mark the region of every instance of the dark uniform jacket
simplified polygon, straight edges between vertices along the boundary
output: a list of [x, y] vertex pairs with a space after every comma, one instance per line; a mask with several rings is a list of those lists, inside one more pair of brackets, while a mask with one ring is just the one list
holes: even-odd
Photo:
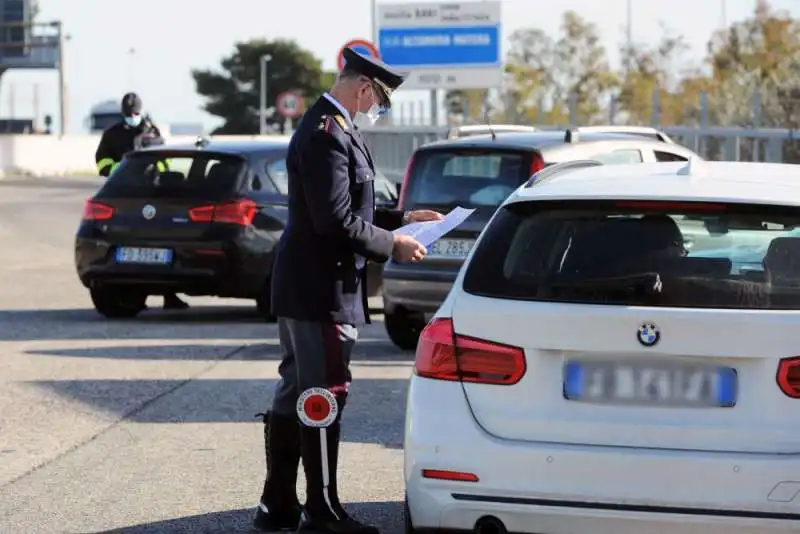
[[146, 116], [137, 127], [128, 126], [123, 120], [106, 129], [103, 133], [95, 155], [98, 173], [102, 176], [109, 176], [112, 171], [120, 162], [125, 154], [129, 152], [147, 145], [155, 139], [161, 139], [161, 134], [157, 127]]
[[366, 260], [384, 263], [390, 258], [393, 248], [393, 230], [402, 225], [402, 211], [375, 209], [374, 188], [375, 167], [369, 151], [359, 133], [341, 114], [333, 103], [322, 97], [305, 113], [290, 143], [287, 156], [288, 184], [288, 222], [278, 245], [272, 278], [272, 312], [275, 316], [311, 321], [329, 321], [359, 325], [369, 321], [366, 293]]

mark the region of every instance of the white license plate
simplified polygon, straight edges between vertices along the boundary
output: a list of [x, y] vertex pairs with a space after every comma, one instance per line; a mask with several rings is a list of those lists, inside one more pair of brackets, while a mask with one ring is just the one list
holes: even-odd
[[119, 247], [116, 251], [115, 258], [118, 263], [158, 264], [167, 264], [172, 263], [173, 251], [169, 249], [157, 248]]
[[469, 253], [474, 243], [474, 240], [462, 239], [440, 239], [428, 247], [428, 252], [427, 257], [440, 258], [465, 259]]
[[564, 395], [566, 400], [595, 403], [673, 406], [730, 407], [736, 404], [738, 383], [736, 370], [720, 366], [695, 366], [632, 364], [613, 362], [588, 362], [568, 361], [564, 367]]

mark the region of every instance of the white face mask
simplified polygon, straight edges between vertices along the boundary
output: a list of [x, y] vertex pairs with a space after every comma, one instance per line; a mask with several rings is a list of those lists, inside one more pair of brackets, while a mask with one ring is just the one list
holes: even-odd
[[[359, 128], [364, 127], [374, 126], [379, 119], [381, 115], [385, 113], [385, 109], [378, 105], [377, 103], [373, 103], [366, 113], [358, 111], [353, 120], [354, 124]], [[375, 96], [374, 89], [371, 89], [372, 92], [373, 102], [377, 100]]]
[[373, 104], [366, 113], [361, 112], [357, 112], [354, 120], [354, 124], [359, 127], [367, 127], [375, 125], [382, 113], [381, 108], [377, 104]]
[[141, 124], [142, 118], [139, 114], [134, 116], [125, 116], [124, 119], [125, 122], [128, 126], [135, 127], [139, 126]]

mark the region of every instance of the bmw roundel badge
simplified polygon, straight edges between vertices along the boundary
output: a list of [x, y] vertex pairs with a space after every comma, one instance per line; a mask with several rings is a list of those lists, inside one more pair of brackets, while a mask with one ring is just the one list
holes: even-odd
[[142, 209], [142, 215], [145, 219], [150, 220], [154, 218], [156, 214], [156, 210], [154, 206], [147, 204], [149, 205], [145, 205]]
[[644, 323], [639, 326], [637, 333], [637, 338], [640, 344], [646, 347], [651, 347], [657, 344], [660, 339], [660, 332], [657, 326], [653, 323]]

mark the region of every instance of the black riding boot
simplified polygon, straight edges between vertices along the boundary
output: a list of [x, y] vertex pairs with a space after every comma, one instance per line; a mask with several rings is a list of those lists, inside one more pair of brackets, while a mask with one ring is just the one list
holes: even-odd
[[267, 473], [260, 502], [253, 523], [256, 528], [266, 532], [297, 529], [300, 517], [300, 506], [296, 492], [297, 476], [300, 458], [300, 447], [299, 424], [295, 415], [285, 416], [268, 411], [264, 416], [264, 436]]
[[307, 497], [297, 534], [305, 533], [334, 534], [378, 534], [378, 528], [362, 524], [347, 515], [338, 498], [337, 479], [338, 453], [340, 437], [340, 424], [338, 420], [325, 429], [328, 483], [327, 489], [324, 485], [323, 474], [323, 449], [320, 436], [320, 429], [301, 426], [301, 447], [307, 486]]

